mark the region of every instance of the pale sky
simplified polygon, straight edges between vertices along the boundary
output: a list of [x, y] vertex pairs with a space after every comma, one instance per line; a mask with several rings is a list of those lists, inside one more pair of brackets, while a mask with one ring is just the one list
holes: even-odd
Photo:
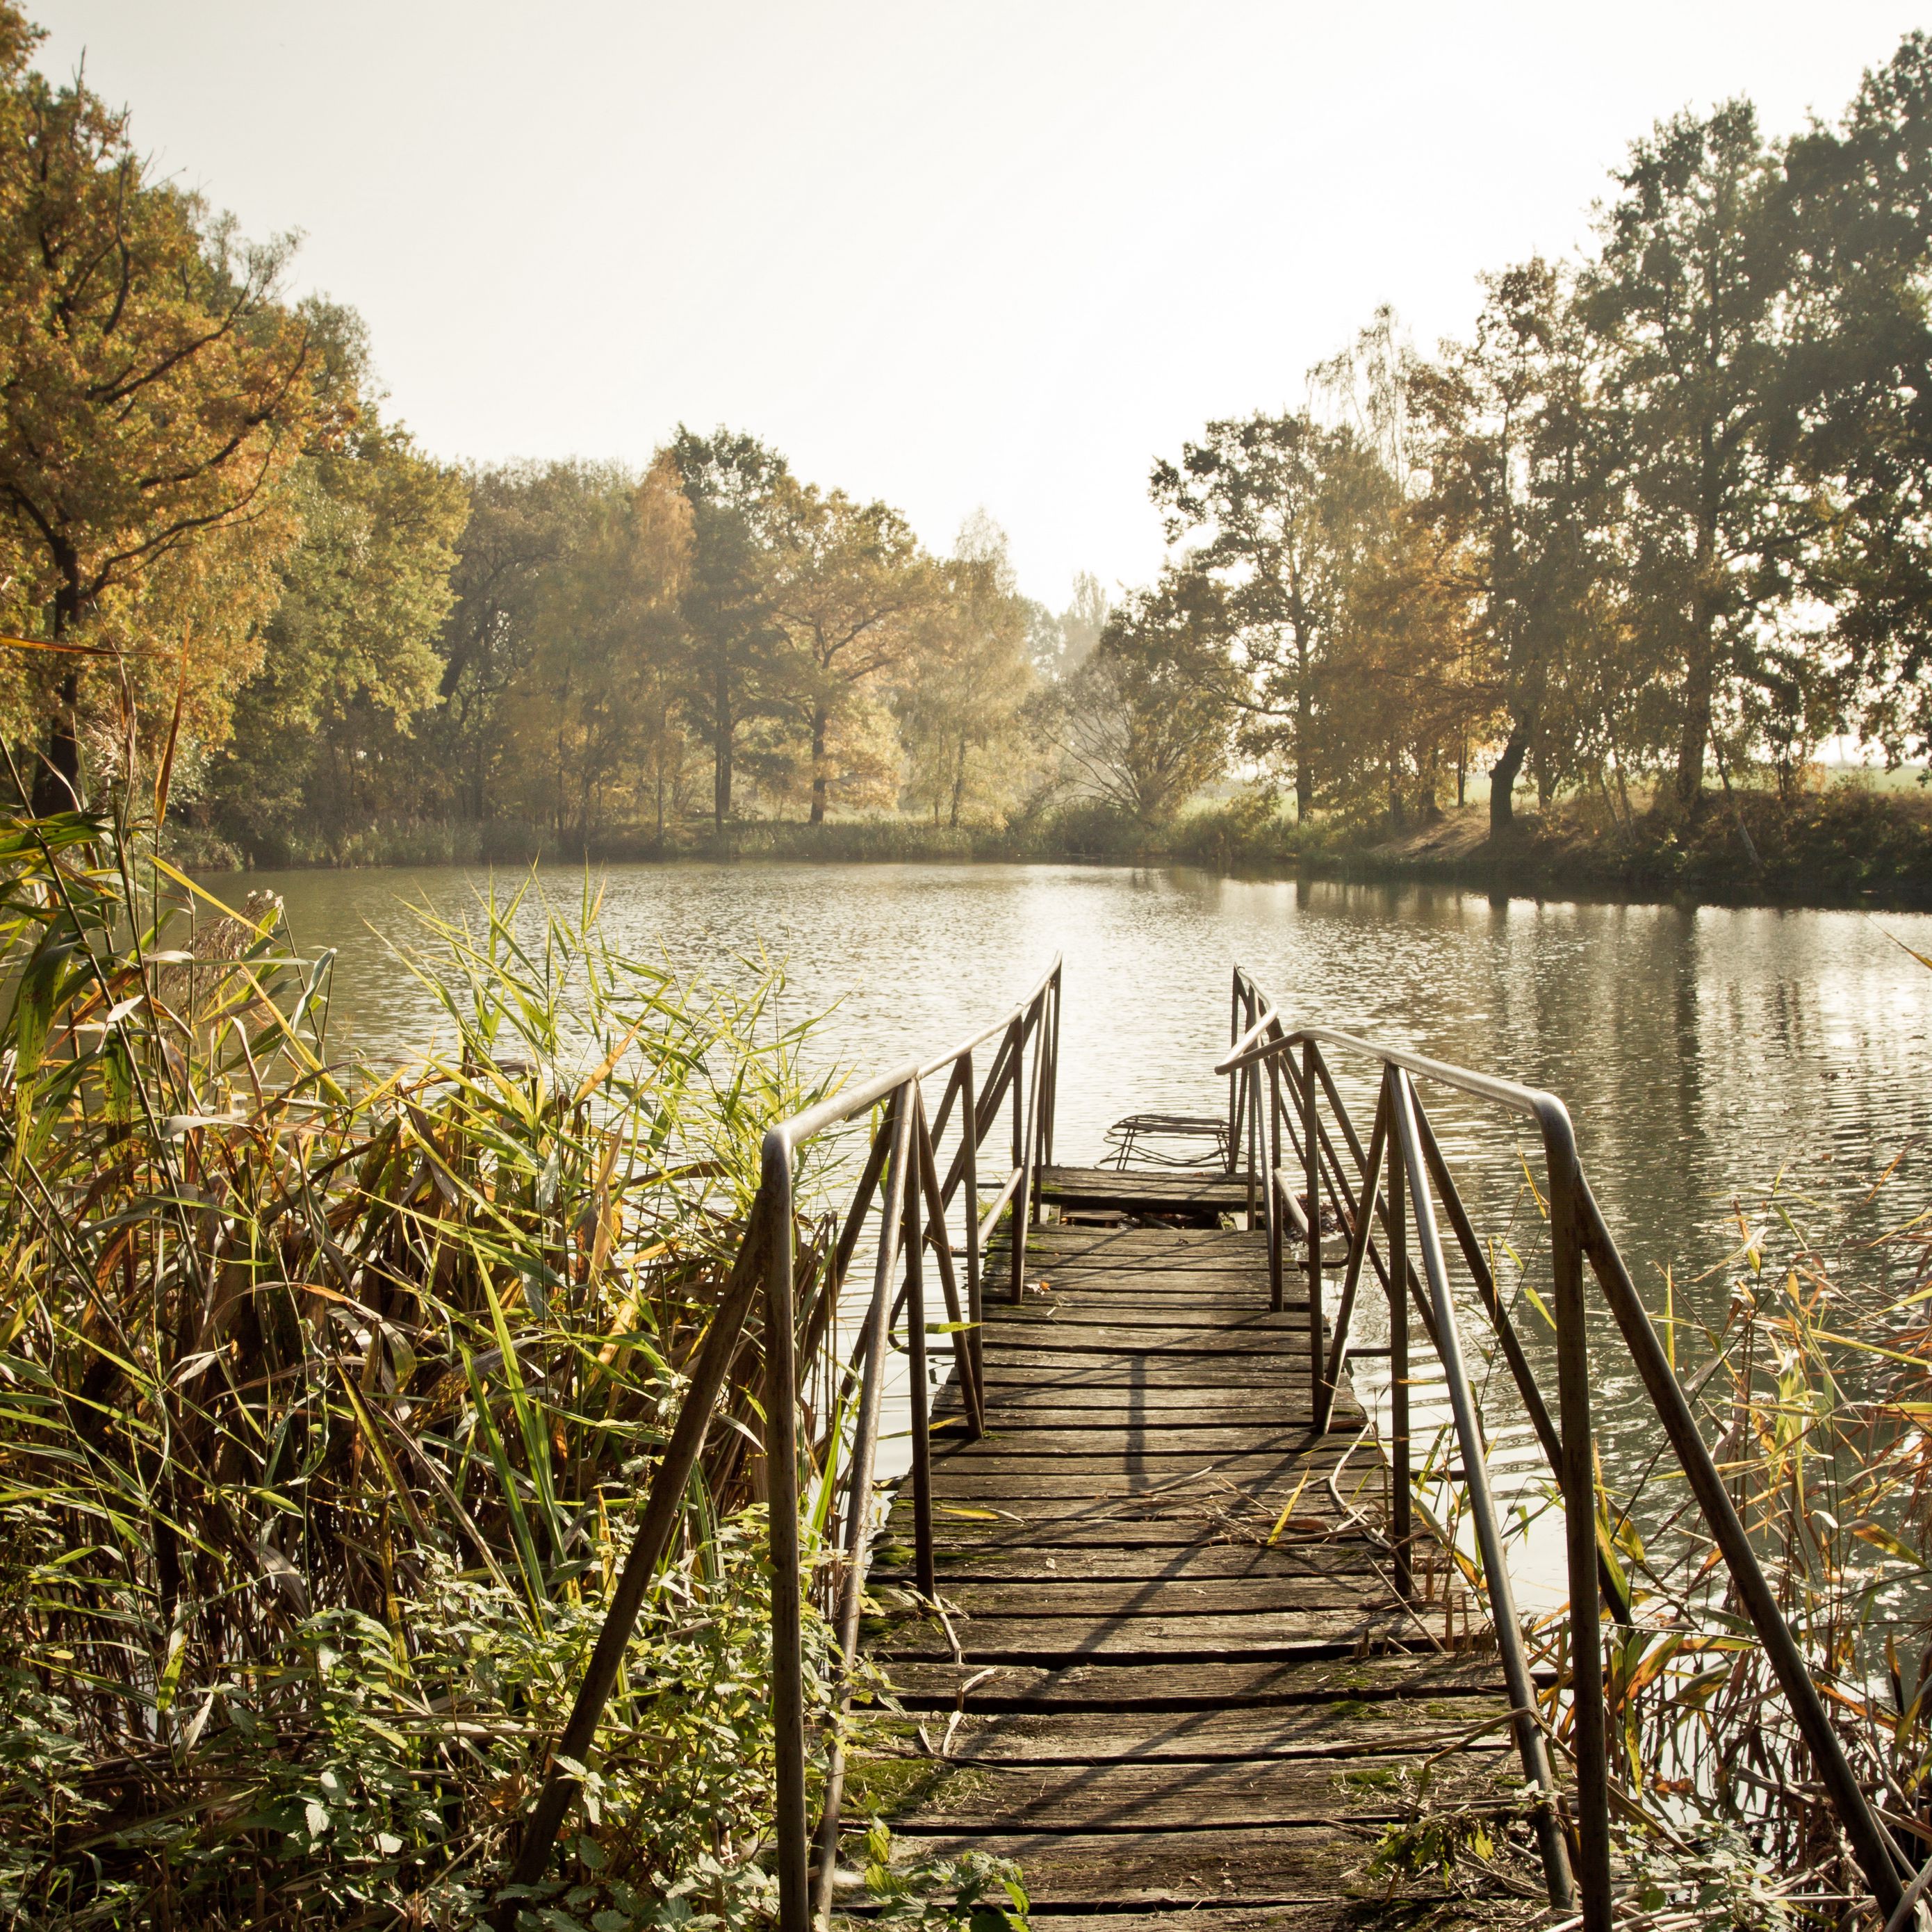
[[1744, 92], [1774, 132], [1835, 115], [1924, 11], [1888, 0], [1625, 0], [1625, 4], [1152, 4], [1138, 0], [973, 0], [973, 4], [462, 0], [26, 0], [50, 34], [41, 64], [64, 76], [82, 54], [93, 85], [134, 111], [136, 140], [166, 171], [236, 213], [248, 233], [302, 230], [296, 288], [323, 290], [365, 315], [394, 412], [447, 458], [586, 456], [640, 464], [678, 422], [747, 428], [776, 443], [807, 478], [896, 503], [936, 548], [980, 506], [1007, 529], [1023, 589], [1058, 609], [1082, 568], [1112, 585], [1150, 578], [1162, 550], [1146, 472], [1211, 417], [1299, 402], [1305, 373], [1388, 301], [1423, 345], [1468, 326], [1480, 272], [1580, 245], [1609, 170], [1658, 117]]

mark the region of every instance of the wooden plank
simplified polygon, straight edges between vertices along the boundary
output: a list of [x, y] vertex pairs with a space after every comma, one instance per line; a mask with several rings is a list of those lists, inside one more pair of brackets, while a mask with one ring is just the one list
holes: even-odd
[[[1127, 1582], [1166, 1580], [1372, 1575], [1388, 1569], [1388, 1558], [1379, 1546], [1357, 1538], [1329, 1543], [1284, 1544], [1274, 1546], [1222, 1544], [1174, 1544], [1171, 1540], [1148, 1546], [1083, 1548], [1060, 1544], [958, 1547], [936, 1549], [935, 1568], [943, 1593], [952, 1601], [956, 1583], [1035, 1581]], [[869, 1575], [880, 1583], [903, 1586], [913, 1577], [910, 1551], [895, 1544], [876, 1554]]]
[[[1390, 1820], [1407, 1816], [1412, 1808], [1418, 1758], [1402, 1753], [1352, 1758], [1283, 1757], [1222, 1762], [1116, 1762], [1087, 1766], [932, 1763], [893, 1816], [894, 1831], [1144, 1832], [1160, 1826], [1186, 1832], [1220, 1828]], [[1432, 1796], [1446, 1804], [1507, 1802], [1498, 1780], [1511, 1760], [1500, 1748], [1471, 1746], [1435, 1766], [1431, 1780]]]
[[[1158, 1406], [1136, 1400], [1132, 1390], [1102, 1389], [1076, 1401], [1064, 1390], [1023, 1392], [1034, 1399], [1022, 1401], [1016, 1390], [997, 1402], [988, 1400], [988, 1432], [1033, 1445], [1054, 1432], [1080, 1431], [1102, 1438], [1144, 1439], [1150, 1448], [1185, 1441], [1190, 1446], [1208, 1447], [1210, 1437], [1230, 1438], [1240, 1434], [1288, 1437], [1305, 1435], [1311, 1426], [1308, 1402], [1258, 1390], [1252, 1402], [1220, 1402], [1204, 1406], [1190, 1390], [1171, 1391], [1174, 1399]], [[968, 1420], [956, 1412], [941, 1414], [934, 1424], [934, 1442], [968, 1439]], [[1353, 1439], [1363, 1426], [1359, 1410], [1342, 1416], [1328, 1435], [1340, 1443]]]
[[1042, 1198], [1064, 1202], [1092, 1200], [1097, 1204], [1120, 1197], [1190, 1204], [1213, 1198], [1246, 1201], [1250, 1185], [1245, 1172], [1230, 1176], [1224, 1169], [1212, 1167], [1159, 1167], [1146, 1168], [1049, 1166], [1040, 1169], [1037, 1184]]
[[[1264, 1228], [1252, 1231], [1065, 1228], [1047, 1226], [1030, 1232], [1027, 1246], [1030, 1274], [1036, 1262], [1043, 1268], [1052, 1265], [1086, 1265], [1118, 1269], [1198, 1265], [1216, 1270], [1251, 1267], [1265, 1274], [1267, 1265], [1267, 1239]], [[989, 1261], [1006, 1262], [1009, 1252], [1002, 1244], [989, 1252]]]
[[[1311, 1412], [1305, 1388], [1278, 1376], [1262, 1385], [1225, 1387], [1213, 1403], [1203, 1404], [1198, 1390], [1188, 1386], [1097, 1378], [1089, 1374], [1072, 1385], [1055, 1381], [1010, 1382], [987, 1389], [988, 1415], [1004, 1427], [1058, 1426], [1088, 1417], [1100, 1426], [1120, 1426], [1130, 1419], [1150, 1428], [1278, 1423], [1285, 1426], [1302, 1423]], [[1336, 1398], [1332, 1435], [1353, 1436], [1363, 1426], [1363, 1411], [1345, 1390]], [[958, 1391], [949, 1384], [946, 1398], [938, 1408], [935, 1427], [959, 1426]]]
[[984, 1352], [988, 1364], [988, 1402], [998, 1401], [1003, 1390], [1021, 1384], [1035, 1388], [1176, 1388], [1210, 1391], [1265, 1388], [1286, 1394], [1308, 1385], [1305, 1356], [1258, 1355], [1248, 1358], [1192, 1353], [1170, 1356], [1084, 1354], [1050, 1348], [1002, 1347], [988, 1341]]
[[1240, 1306], [1216, 1309], [1204, 1307], [1194, 1298], [1174, 1298], [1166, 1305], [1153, 1305], [1138, 1299], [1051, 1295], [1023, 1305], [987, 1310], [984, 1325], [986, 1337], [1007, 1338], [1015, 1329], [1077, 1327], [1106, 1329], [1156, 1329], [1204, 1336], [1293, 1331], [1305, 1337], [1309, 1326], [1306, 1304], [1288, 1304], [1280, 1312], [1268, 1308], [1264, 1292]]
[[1124, 1618], [1098, 1624], [1067, 1618], [1010, 1617], [955, 1621], [951, 1634], [936, 1622], [898, 1623], [874, 1640], [874, 1652], [886, 1660], [941, 1660], [954, 1658], [952, 1640], [957, 1637], [960, 1660], [973, 1664], [1030, 1663], [1048, 1666], [1081, 1658], [1178, 1665], [1257, 1659], [1282, 1660], [1312, 1654], [1332, 1654], [1369, 1646], [1432, 1649], [1436, 1636], [1412, 1613], [1400, 1609], [1352, 1609], [1299, 1612], [1291, 1616], [1182, 1616]]
[[1170, 1912], [1054, 1911], [1049, 1918], [1036, 1918], [1040, 1932], [1328, 1932], [1340, 1927], [1352, 1909], [1346, 1900], [1332, 1897], [1318, 1904], [1219, 1905], [1192, 1905], [1186, 1907], [1184, 1929]]
[[[1046, 1765], [1089, 1764], [1118, 1760], [1243, 1761], [1277, 1757], [1348, 1756], [1447, 1750], [1465, 1742], [1507, 1743], [1509, 1706], [1506, 1697], [1473, 1694], [1226, 1707], [1186, 1712], [1102, 1711], [1010, 1712], [964, 1717], [945, 1732], [950, 1762]], [[910, 1719], [868, 1728], [901, 1740], [907, 1755], [923, 1754], [924, 1747]]]
[[1049, 1363], [1067, 1355], [1098, 1354], [1124, 1359], [1123, 1366], [1139, 1356], [1254, 1354], [1271, 1357], [1306, 1372], [1308, 1352], [1307, 1324], [1289, 1316], [1281, 1325], [1264, 1328], [1198, 1329], [1166, 1325], [1142, 1328], [1079, 1323], [1016, 1322], [988, 1323], [985, 1330], [984, 1352], [988, 1360], [1013, 1364], [1045, 1354]]
[[1371, 1883], [1365, 1873], [1372, 1832], [1358, 1838], [1342, 1835], [1330, 1825], [1168, 1833], [1156, 1832], [1066, 1834], [993, 1832], [905, 1834], [896, 1850], [900, 1859], [956, 1858], [971, 1850], [1021, 1863], [1034, 1904], [1054, 1908], [1168, 1907], [1190, 1912], [1202, 1904], [1318, 1904], [1342, 1924], [1349, 1898], [1380, 1894], [1387, 1887]]
[[[1298, 1494], [1324, 1488], [1318, 1471], [1310, 1472], [1306, 1464], [1312, 1459], [1282, 1458], [1250, 1467], [1237, 1466], [1248, 1458], [1137, 1473], [1112, 1468], [1084, 1472], [1044, 1471], [1024, 1462], [1007, 1468], [967, 1468], [934, 1460], [932, 1493], [949, 1502], [1000, 1501], [1053, 1501], [1088, 1502], [1162, 1498], [1199, 1499], [1210, 1494], [1244, 1497], [1252, 1503], [1286, 1508]], [[1346, 1473], [1352, 1490], [1360, 1485], [1363, 1495], [1379, 1495], [1379, 1472], [1351, 1468]], [[1180, 1457], [1175, 1462], [1186, 1466], [1196, 1460]]]
[[[981, 1500], [950, 1499], [935, 1505], [935, 1534], [954, 1546], [968, 1550], [1020, 1546], [1078, 1548], [1101, 1546], [1175, 1547], [1214, 1544], [1260, 1543], [1272, 1528], [1277, 1511], [1240, 1503], [1240, 1534], [1230, 1526], [1232, 1509], [1208, 1507], [1214, 1493], [1197, 1488], [1185, 1492], [1105, 1498], [1011, 1497]], [[1312, 1483], [1300, 1497], [1278, 1543], [1289, 1548], [1355, 1537], [1357, 1529], [1334, 1505], [1324, 1485]], [[895, 1504], [886, 1525], [888, 1540], [909, 1544], [913, 1531], [910, 1501]]]
[[1204, 1664], [1181, 1671], [1167, 1663], [1150, 1666], [1105, 1660], [1081, 1660], [1059, 1666], [962, 1664], [951, 1660], [908, 1660], [895, 1664], [890, 1674], [898, 1695], [909, 1708], [986, 1713], [1212, 1710], [1232, 1706], [1270, 1707], [1336, 1700], [1449, 1700], [1502, 1694], [1503, 1681], [1495, 1658], [1424, 1652], [1342, 1658], [1316, 1657]]
[[1174, 1425], [1154, 1429], [1130, 1418], [1100, 1418], [1084, 1425], [1064, 1421], [1052, 1425], [1030, 1426], [1017, 1416], [990, 1413], [987, 1432], [976, 1441], [957, 1431], [934, 1439], [934, 1454], [951, 1460], [980, 1456], [1109, 1457], [1118, 1464], [1129, 1457], [1175, 1456], [1199, 1462], [1204, 1456], [1303, 1454], [1316, 1445], [1346, 1448], [1346, 1441], [1315, 1433], [1308, 1423], [1271, 1427], [1241, 1423]]
[[1330, 1576], [1154, 1579], [1132, 1581], [1051, 1578], [1017, 1581], [950, 1578], [942, 1588], [946, 1609], [970, 1620], [999, 1618], [1102, 1619], [1203, 1614], [1267, 1615], [1280, 1620], [1309, 1610], [1395, 1608], [1397, 1604], [1390, 1588], [1371, 1572]]

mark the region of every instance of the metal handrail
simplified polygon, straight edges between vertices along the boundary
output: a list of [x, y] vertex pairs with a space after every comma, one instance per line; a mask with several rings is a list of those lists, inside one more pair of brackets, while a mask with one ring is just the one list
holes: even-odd
[[[986, 1245], [1002, 1210], [1010, 1208], [1009, 1299], [1022, 1299], [1037, 1171], [1052, 1162], [1058, 1064], [1061, 964], [1058, 958], [1030, 993], [1000, 1018], [935, 1059], [902, 1064], [769, 1129], [762, 1143], [760, 1180], [738, 1252], [698, 1355], [569, 1718], [549, 1754], [544, 1781], [522, 1832], [511, 1886], [536, 1884], [580, 1785], [580, 1774], [644, 1600], [668, 1553], [712, 1419], [760, 1289], [764, 1298], [764, 1409], [772, 1605], [772, 1701], [776, 1751], [774, 1822], [781, 1932], [806, 1932], [830, 1909], [844, 1779], [843, 1754], [833, 1726], [813, 1872], [814, 1835], [808, 1820], [799, 1497], [800, 1361], [825, 1360], [832, 1316], [875, 1198], [882, 1212], [878, 1253], [859, 1348], [849, 1364], [827, 1363], [838, 1384], [811, 1453], [836, 1467], [842, 1414], [854, 1414], [844, 1487], [844, 1562], [834, 1618], [842, 1654], [839, 1716], [848, 1708], [874, 1511], [873, 1480], [893, 1323], [905, 1311], [911, 1405], [916, 1575], [921, 1594], [934, 1594], [924, 1254], [931, 1249], [947, 1310], [955, 1366], [969, 1428], [976, 1436], [985, 1424], [982, 1321]], [[799, 1333], [794, 1162], [808, 1142], [876, 1108], [881, 1112], [803, 1337]], [[989, 1208], [982, 1202], [979, 1151], [1004, 1108], [1011, 1114], [1012, 1164]], [[964, 1190], [964, 1282], [958, 1276], [946, 1216]], [[934, 1152], [958, 1103], [958, 1143], [944, 1178]], [[949, 1075], [936, 1117], [928, 1117], [923, 1084], [944, 1069]], [[997, 1036], [1000, 1042], [982, 1084], [975, 1083], [974, 1053]], [[497, 1912], [500, 1929], [514, 1918], [514, 1901]]]
[[[1564, 1508], [1578, 1856], [1574, 1882], [1549, 1804], [1538, 1815], [1538, 1835], [1552, 1906], [1580, 1910], [1585, 1932], [1609, 1932], [1612, 1924], [1608, 1756], [1601, 1623], [1604, 1610], [1627, 1622], [1628, 1596], [1600, 1545], [1583, 1281], [1586, 1260], [1788, 1702], [1875, 1903], [1888, 1921], [1904, 1896], [1898, 1852], [1854, 1776], [1819, 1693], [1580, 1166], [1571, 1118], [1558, 1096], [1344, 1030], [1288, 1023], [1239, 966], [1234, 969], [1230, 1048], [1214, 1070], [1229, 1078], [1230, 1149], [1245, 1131], [1250, 1149], [1249, 1226], [1254, 1226], [1258, 1183], [1267, 1218], [1273, 1306], [1282, 1306], [1284, 1219], [1298, 1222], [1306, 1240], [1315, 1426], [1325, 1428], [1348, 1347], [1349, 1324], [1365, 1259], [1382, 1279], [1390, 1310], [1389, 1452], [1397, 1586], [1411, 1588], [1408, 1318], [1413, 1303], [1444, 1371], [1520, 1748], [1528, 1780], [1553, 1793], [1494, 1514], [1479, 1414], [1465, 1366], [1435, 1207], [1437, 1193], [1558, 1485]], [[1446, 1087], [1534, 1120], [1542, 1140], [1551, 1228], [1558, 1401], [1552, 1420], [1414, 1084], [1419, 1079]], [[1326, 1064], [1323, 1047], [1378, 1063], [1382, 1076], [1370, 1142], [1365, 1149]], [[1323, 1194], [1349, 1243], [1331, 1344], [1324, 1357], [1322, 1237]], [[1280, 1153], [1283, 1125], [1303, 1168], [1305, 1206], [1284, 1182]], [[1427, 1296], [1408, 1254], [1403, 1196], [1409, 1197]], [[1354, 1183], [1321, 1114], [1323, 1098], [1354, 1165]], [[1377, 1222], [1385, 1234], [1386, 1258], [1375, 1248]]]

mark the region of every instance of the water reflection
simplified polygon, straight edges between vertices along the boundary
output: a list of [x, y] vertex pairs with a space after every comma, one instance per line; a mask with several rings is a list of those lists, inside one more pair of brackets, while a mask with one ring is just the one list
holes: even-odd
[[[1932, 976], [1889, 937], [1932, 952], [1932, 917], [1528, 902], [1432, 888], [1238, 880], [1185, 870], [1028, 867], [691, 866], [613, 868], [602, 874], [609, 929], [624, 946], [718, 979], [762, 954], [789, 965], [788, 1014], [829, 1010], [817, 1050], [824, 1059], [872, 1068], [944, 1047], [1023, 993], [1057, 951], [1066, 960], [1059, 1155], [1096, 1158], [1106, 1125], [1130, 1110], [1213, 1111], [1224, 1099], [1209, 1070], [1226, 1039], [1229, 967], [1238, 958], [1294, 1016], [1371, 1032], [1558, 1092], [1573, 1110], [1586, 1168], [1646, 1296], [1660, 1303], [1664, 1276], [1715, 1312], [1726, 1287], [1707, 1275], [1727, 1253], [1725, 1208], [1783, 1174], [1844, 1240], [1869, 1236], [1926, 1202], [1932, 1167], [1912, 1154], [1876, 1202], [1863, 1199], [1901, 1148], [1932, 1126]], [[284, 894], [299, 942], [339, 948], [334, 1013], [365, 1051], [390, 1054], [418, 1049], [436, 1024], [431, 1005], [387, 949], [413, 934], [406, 901], [458, 912], [489, 885], [487, 874], [435, 871], [252, 876]], [[1463, 1100], [1424, 1092], [1451, 1162], [1489, 1212], [1533, 1232], [1520, 1154], [1535, 1152], [1517, 1130]], [[1600, 1362], [1612, 1466], [1642, 1448], [1642, 1421], [1616, 1416], [1634, 1386], [1609, 1347]], [[574, 902], [584, 878], [561, 868], [540, 875], [544, 890]], [[1337, 1066], [1352, 1102], [1369, 1084]]]
[[[1722, 1256], [1721, 1204], [1786, 1169], [1805, 1188], [1840, 1203], [1867, 1190], [1906, 1141], [1932, 1126], [1932, 976], [1889, 937], [1932, 951], [1932, 918], [1840, 913], [1539, 904], [1432, 889], [1235, 880], [1188, 871], [1006, 866], [742, 866], [615, 867], [603, 874], [609, 930], [626, 946], [718, 978], [760, 953], [788, 963], [791, 1014], [830, 1009], [818, 1051], [827, 1059], [870, 1066], [943, 1046], [1022, 993], [1058, 950], [1067, 962], [1060, 1132], [1063, 1159], [1096, 1155], [1106, 1124], [1131, 1109], [1212, 1110], [1222, 1097], [1209, 1070], [1226, 1038], [1228, 971], [1239, 958], [1293, 1015], [1382, 1034], [1559, 1092], [1571, 1107], [1586, 1168], [1642, 1283], [1695, 1274]], [[334, 1024], [379, 1055], [415, 1050], [436, 1026], [433, 1006], [388, 950], [415, 935], [409, 902], [459, 912], [489, 884], [487, 874], [431, 871], [253, 875], [246, 884], [284, 892], [299, 942], [338, 947]], [[1453, 1154], [1506, 1182], [1514, 1165], [1474, 1109], [1444, 1101], [1438, 1123]], [[581, 877], [561, 868], [540, 875], [544, 890], [574, 902]], [[1911, 1162], [1895, 1186], [1919, 1198]]]

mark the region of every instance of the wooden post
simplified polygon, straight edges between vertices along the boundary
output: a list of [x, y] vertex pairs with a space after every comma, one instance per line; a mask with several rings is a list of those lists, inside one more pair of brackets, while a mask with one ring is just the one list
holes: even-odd
[[[1412, 1502], [1410, 1460], [1409, 1325], [1405, 1174], [1402, 1151], [1394, 1136], [1389, 1135], [1385, 1146], [1389, 1185], [1390, 1432], [1391, 1480], [1391, 1527], [1396, 1586], [1405, 1600], [1412, 1600]], [[1384, 1068], [1384, 1082], [1393, 1082], [1397, 1076], [1394, 1068]], [[1372, 1201], [1358, 1208], [1364, 1214], [1372, 1211]], [[1393, 1118], [1393, 1101], [1386, 1102]]]
[[1314, 1042], [1304, 1040], [1302, 1049], [1302, 1094], [1307, 1255], [1306, 1275], [1309, 1310], [1312, 1413], [1317, 1427], [1324, 1427], [1332, 1406], [1332, 1390], [1323, 1395], [1325, 1372], [1323, 1329], [1323, 1302], [1321, 1241], [1321, 1182]]
[[[914, 1175], [909, 1174], [904, 1198], [912, 1462], [915, 1521], [916, 1571], [918, 1589], [928, 1600], [936, 1594], [932, 1508], [926, 1316], [923, 1280], [921, 1189]], [[916, 1147], [909, 1150], [912, 1162], [918, 1159]], [[915, 1096], [906, 1101], [909, 1110], [917, 1105]]]

